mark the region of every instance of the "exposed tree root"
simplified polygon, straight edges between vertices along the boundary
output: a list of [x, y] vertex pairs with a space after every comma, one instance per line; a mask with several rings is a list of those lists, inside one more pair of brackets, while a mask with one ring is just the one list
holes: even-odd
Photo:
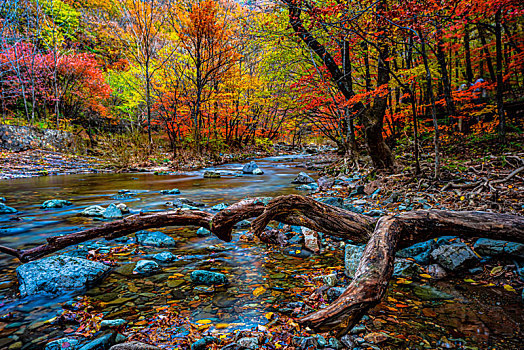
[[332, 235], [367, 244], [354, 279], [341, 296], [328, 307], [308, 315], [297, 321], [317, 331], [335, 331], [340, 337], [348, 332], [370, 308], [379, 303], [385, 293], [392, 274], [395, 252], [399, 249], [425, 240], [444, 235], [456, 235], [464, 237], [486, 237], [520, 242], [524, 242], [524, 218], [519, 216], [484, 212], [459, 212], [435, 210], [412, 211], [394, 216], [385, 216], [378, 220], [318, 202], [310, 198], [294, 195], [276, 197], [273, 201], [266, 198], [247, 199], [233, 205], [215, 215], [201, 211], [182, 210], [144, 215], [136, 215], [95, 228], [62, 236], [48, 238], [47, 244], [22, 251], [0, 246], [0, 251], [17, 257], [23, 262], [31, 261], [69, 246], [99, 237], [113, 239], [143, 229], [185, 225], [206, 227], [222, 240], [230, 241], [233, 227], [239, 221], [253, 217], [257, 217], [251, 226], [256, 235], [260, 235], [271, 219], [288, 224], [303, 226]]

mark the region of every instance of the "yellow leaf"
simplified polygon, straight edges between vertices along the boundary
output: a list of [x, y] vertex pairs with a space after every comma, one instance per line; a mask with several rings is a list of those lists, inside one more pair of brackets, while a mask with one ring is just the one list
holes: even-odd
[[512, 286], [508, 285], [505, 285], [503, 286], [505, 290], [513, 292], [515, 292], [515, 290]]
[[257, 288], [253, 291], [253, 295], [256, 297], [257, 297], [265, 292], [267, 290], [263, 287], [261, 286]]
[[211, 320], [207, 319], [204, 319], [196, 321], [196, 323], [203, 324], [208, 324], [212, 322]]
[[432, 276], [428, 274], [421, 274], [419, 275], [423, 278], [432, 278]]
[[503, 268], [502, 266], [497, 266], [493, 268], [490, 273], [491, 275], [495, 275], [501, 272]]
[[464, 282], [471, 283], [476, 283], [476, 281], [472, 279], [464, 279]]
[[464, 195], [463, 197], [462, 195], [460, 198], [461, 201], [465, 199]]
[[411, 284], [412, 282], [412, 281], [404, 279], [405, 278], [398, 278], [397, 281], [397, 283], [402, 284]]
[[228, 325], [230, 324], [224, 323], [219, 323], [215, 325], [215, 328], [218, 329], [224, 329], [230, 326]]
[[269, 320], [271, 320], [272, 316], [273, 316], [273, 312], [269, 312], [265, 314], [265, 317]]

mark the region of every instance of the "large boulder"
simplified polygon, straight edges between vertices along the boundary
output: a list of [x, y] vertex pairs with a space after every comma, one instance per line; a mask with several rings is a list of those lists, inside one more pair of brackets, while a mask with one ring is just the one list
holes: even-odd
[[140, 231], [135, 233], [137, 243], [141, 245], [147, 246], [160, 247], [173, 247], [176, 245], [176, 241], [171, 237], [161, 232], [156, 231], [152, 232], [148, 231]]
[[448, 270], [455, 271], [469, 267], [476, 263], [480, 260], [473, 250], [467, 246], [465, 243], [459, 242], [446, 245], [444, 245], [434, 250], [431, 254], [432, 258], [436, 261], [442, 266]]
[[204, 270], [196, 270], [190, 273], [190, 277], [192, 281], [196, 284], [212, 285], [227, 284], [228, 282], [227, 276], [221, 273], [208, 271]]
[[[263, 172], [254, 161], [251, 161], [243, 166], [243, 170], [242, 168], [243, 173], [248, 174], [252, 174], [259, 175], [263, 174]], [[258, 168], [258, 172], [257, 170]]]
[[110, 267], [101, 263], [81, 258], [64, 255], [59, 255], [44, 258], [21, 265], [16, 269], [19, 285], [20, 292], [22, 296], [31, 295], [41, 293], [48, 293], [57, 294], [66, 291], [79, 291], [94, 283], [103, 277], [105, 273], [109, 271]]
[[316, 181], [304, 172], [300, 172], [296, 178], [292, 181], [292, 183], [297, 184], [306, 184], [313, 183]]
[[397, 257], [410, 258], [414, 259], [418, 263], [424, 265], [430, 264], [431, 252], [439, 246], [435, 240], [429, 240], [427, 241], [418, 243], [403, 249], [399, 250], [396, 254]]
[[69, 206], [72, 205], [72, 202], [67, 200], [53, 199], [51, 200], [46, 200], [41, 206], [42, 209], [55, 208], [61, 208], [65, 206]]
[[486, 256], [502, 256], [506, 258], [513, 258], [524, 259], [524, 244], [499, 240], [496, 240], [484, 238], [480, 238], [475, 242], [474, 246], [474, 250], [481, 255]]

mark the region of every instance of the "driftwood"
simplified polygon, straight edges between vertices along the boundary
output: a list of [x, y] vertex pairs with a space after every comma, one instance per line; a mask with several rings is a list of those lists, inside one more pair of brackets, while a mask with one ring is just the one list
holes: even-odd
[[232, 229], [237, 222], [249, 218], [256, 217], [251, 226], [256, 235], [260, 235], [272, 219], [283, 223], [303, 226], [332, 235], [367, 244], [354, 279], [342, 295], [329, 306], [299, 319], [298, 322], [317, 331], [335, 331], [340, 337], [348, 332], [370, 308], [379, 303], [385, 293], [392, 274], [395, 252], [399, 249], [432, 238], [450, 234], [465, 237], [484, 237], [507, 240], [524, 243], [524, 218], [520, 216], [483, 212], [459, 212], [436, 210], [424, 210], [408, 212], [392, 216], [384, 216], [378, 220], [315, 201], [314, 199], [295, 195], [272, 198], [259, 198], [244, 200], [233, 205], [215, 215], [202, 211], [182, 210], [143, 215], [136, 215], [95, 228], [58, 237], [49, 237], [47, 244], [26, 250], [16, 250], [11, 248], [0, 246], [0, 251], [17, 257], [23, 262], [31, 261], [69, 246], [99, 237], [113, 239], [143, 229], [186, 225], [206, 227], [222, 240], [230, 241]]

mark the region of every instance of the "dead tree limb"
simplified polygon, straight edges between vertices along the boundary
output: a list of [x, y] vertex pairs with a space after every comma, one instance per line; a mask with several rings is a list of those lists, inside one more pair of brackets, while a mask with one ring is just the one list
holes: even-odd
[[330, 305], [298, 320], [302, 324], [318, 331], [336, 331], [340, 337], [354, 326], [366, 312], [383, 298], [392, 274], [394, 257], [397, 249], [432, 238], [444, 235], [455, 235], [465, 237], [484, 237], [507, 240], [524, 243], [524, 217], [505, 214], [481, 212], [460, 212], [436, 210], [425, 210], [408, 212], [394, 216], [386, 216], [378, 220], [319, 202], [311, 198], [294, 195], [287, 195], [270, 200], [266, 198], [247, 199], [232, 205], [214, 216], [208, 212], [183, 210], [143, 215], [134, 215], [122, 220], [109, 223], [97, 227], [63, 236], [48, 238], [47, 244], [22, 251], [0, 246], [0, 251], [17, 257], [23, 262], [31, 261], [69, 246], [99, 237], [113, 239], [142, 229], [184, 225], [201, 226], [209, 229], [223, 240], [230, 241], [233, 227], [237, 222], [252, 217], [257, 217], [251, 227], [256, 234], [260, 234], [272, 219], [288, 224], [304, 226], [324, 233], [367, 244], [353, 280], [342, 295]]

